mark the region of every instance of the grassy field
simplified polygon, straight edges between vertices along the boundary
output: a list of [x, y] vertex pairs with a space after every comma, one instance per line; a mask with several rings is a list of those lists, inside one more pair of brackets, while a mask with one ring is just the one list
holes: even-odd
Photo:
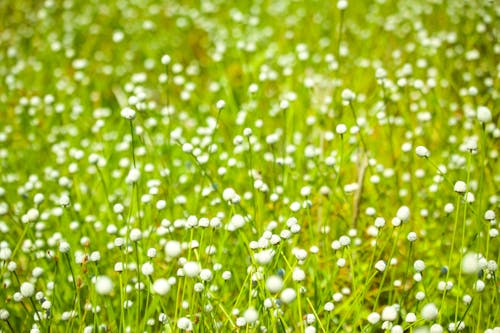
[[0, 332], [304, 332], [389, 332], [393, 333], [500, 332], [500, 282], [497, 277], [500, 254], [497, 219], [499, 211], [500, 2], [484, 0], [424, 0], [328, 1], [318, 0], [194, 1], [2, 0], [0, 12]]

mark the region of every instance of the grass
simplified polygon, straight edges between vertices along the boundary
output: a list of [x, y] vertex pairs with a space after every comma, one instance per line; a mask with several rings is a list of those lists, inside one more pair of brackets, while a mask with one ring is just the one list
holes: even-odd
[[325, 1], [181, 1], [18, 1], [1, 1], [0, 7], [0, 332], [172, 332], [181, 331], [308, 332], [498, 332], [500, 325], [498, 266], [500, 256], [497, 219], [499, 204], [498, 120], [500, 32], [498, 3], [483, 1], [364, 1], [338, 4]]

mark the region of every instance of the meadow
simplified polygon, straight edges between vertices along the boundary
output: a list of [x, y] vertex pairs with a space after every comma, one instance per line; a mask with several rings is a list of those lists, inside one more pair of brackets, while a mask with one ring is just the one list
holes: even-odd
[[286, 0], [225, 1], [87, 0], [0, 0], [0, 333], [35, 332], [357, 332], [376, 333], [500, 332], [500, 282], [497, 278], [500, 253], [497, 216], [499, 211], [500, 2], [488, 0], [449, 1], [443, 0], [308, 1]]

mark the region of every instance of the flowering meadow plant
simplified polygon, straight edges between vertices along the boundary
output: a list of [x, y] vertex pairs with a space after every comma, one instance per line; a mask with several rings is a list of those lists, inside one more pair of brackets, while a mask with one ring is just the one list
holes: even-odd
[[438, 333], [443, 332], [500, 333], [499, 212], [500, 3], [494, 1], [394, 0], [326, 1], [322, 0], [190, 1], [4, 0], [0, 2], [0, 332], [380, 332]]

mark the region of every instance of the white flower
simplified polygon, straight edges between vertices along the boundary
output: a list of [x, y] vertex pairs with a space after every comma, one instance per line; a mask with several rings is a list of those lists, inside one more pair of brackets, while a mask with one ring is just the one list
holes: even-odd
[[0, 309], [0, 320], [4, 320], [4, 321], [8, 320], [8, 319], [10, 315], [8, 311], [9, 310], [4, 309]]
[[435, 304], [431, 303], [425, 304], [421, 311], [421, 315], [424, 320], [430, 321], [434, 320], [437, 316], [438, 314], [438, 310]]
[[5, 261], [9, 260], [12, 254], [12, 250], [8, 247], [2, 248], [4, 247], [0, 248], [0, 260]]
[[168, 54], [164, 54], [161, 58], [161, 62], [163, 65], [167, 65], [170, 64], [171, 60], [171, 58]]
[[181, 317], [177, 322], [177, 327], [182, 330], [188, 331], [192, 331], [193, 329], [192, 321], [185, 317]]
[[383, 309], [382, 313], [381, 318], [382, 316], [382, 320], [387, 321], [393, 321], [397, 319], [398, 312], [394, 306], [387, 306]]
[[492, 119], [492, 115], [490, 109], [484, 106], [479, 106], [477, 110], [477, 120], [478, 118], [479, 122], [484, 123], [490, 122]]
[[338, 124], [336, 127], [336, 133], [340, 135], [343, 135], [345, 132], [346, 134], [347, 128], [345, 124]]
[[113, 283], [111, 279], [109, 277], [105, 276], [98, 276], [95, 281], [95, 284], [96, 292], [101, 295], [108, 295], [112, 292], [113, 288]]
[[152, 288], [153, 292], [159, 295], [166, 295], [170, 290], [170, 285], [166, 279], [162, 278], [155, 280], [152, 286]]
[[298, 268], [295, 268], [292, 274], [292, 279], [295, 281], [303, 281], [305, 278], [305, 273], [302, 269]]
[[222, 110], [226, 105], [225, 101], [223, 100], [218, 100], [216, 103], [216, 107], [218, 110]]
[[138, 182], [138, 181], [140, 178], [141, 174], [139, 170], [135, 168], [131, 168], [126, 178], [125, 182], [128, 184], [132, 184]]
[[183, 270], [186, 276], [193, 278], [198, 276], [201, 270], [200, 264], [198, 262], [190, 261], [188, 262], [186, 262], [183, 267]]
[[287, 288], [282, 291], [280, 295], [280, 298], [283, 303], [288, 304], [294, 301], [297, 295], [295, 290], [291, 288]]
[[426, 158], [430, 157], [430, 152], [426, 147], [422, 146], [417, 146], [415, 149], [417, 156], [421, 157]]
[[182, 249], [180, 242], [174, 240], [170, 240], [165, 243], [165, 248], [164, 246], [166, 257], [174, 258], [178, 257], [181, 253]]
[[457, 181], [454, 185], [454, 191], [458, 193], [465, 193], [467, 187], [465, 182], [461, 181]]
[[141, 238], [142, 240], [142, 233], [140, 229], [135, 228], [130, 231], [130, 240], [134, 241], [135, 242], [140, 240]]
[[27, 218], [29, 222], [36, 222], [39, 217], [39, 213], [38, 209], [35, 208], [30, 208], [26, 214]]
[[226, 201], [232, 201], [235, 196], [237, 196], [237, 194], [234, 189], [229, 187], [230, 188], [225, 188], [222, 195], [225, 202]]
[[199, 275], [201, 279], [201, 280], [206, 281], [211, 281], [213, 277], [213, 274], [211, 270], [209, 269], [202, 269]]
[[132, 109], [128, 107], [126, 107], [122, 109], [120, 113], [122, 117], [128, 120], [132, 120], [135, 119], [136, 116], [136, 112]]
[[477, 274], [480, 268], [479, 265], [478, 255], [476, 253], [472, 252], [467, 252], [463, 257], [461, 265], [462, 265], [462, 272], [465, 274]]
[[415, 271], [420, 272], [421, 272], [425, 269], [425, 265], [424, 261], [420, 260], [416, 260], [414, 263], [414, 267]]
[[34, 295], [35, 289], [35, 288], [33, 284], [28, 282], [25, 282], [21, 284], [20, 288], [20, 292], [23, 297], [30, 297]]
[[66, 195], [62, 195], [64, 196], [61, 196], [59, 200], [59, 204], [64, 207], [66, 207], [70, 205], [70, 200], [68, 196]]
[[496, 215], [494, 211], [492, 210], [487, 210], [484, 214], [484, 219], [488, 221], [494, 221], [496, 217]]
[[289, 108], [290, 104], [288, 100], [282, 100], [280, 103], [280, 109], [285, 110]]
[[342, 10], [343, 10], [347, 9], [348, 5], [348, 1], [346, 0], [339, 0], [337, 3], [337, 9]]
[[380, 320], [380, 314], [376, 312], [373, 312], [369, 314], [367, 318], [368, 322], [373, 325], [379, 322]]
[[474, 284], [474, 288], [476, 291], [477, 292], [482, 292], [484, 290], [485, 286], [485, 282], [481, 280], [477, 280]]
[[268, 249], [254, 254], [254, 258], [258, 265], [266, 265], [270, 263], [274, 256], [275, 252], [273, 249]]
[[409, 232], [407, 236], [407, 240], [410, 242], [415, 242], [417, 239], [417, 234], [414, 232]]
[[410, 215], [410, 211], [409, 207], [405, 206], [401, 206], [398, 210], [396, 214], [396, 217], [400, 219], [403, 222], [407, 221], [409, 219]]
[[144, 275], [148, 276], [152, 275], [154, 271], [154, 266], [149, 262], [147, 262], [143, 264], [141, 268], [141, 271]]
[[269, 292], [273, 294], [278, 292], [282, 289], [283, 285], [283, 281], [281, 277], [275, 275], [271, 275], [266, 281], [266, 286], [269, 291]]
[[259, 316], [257, 310], [256, 312], [255, 308], [249, 308], [244, 312], [243, 317], [247, 323], [251, 324], [256, 322], [257, 321]]
[[[344, 89], [341, 94], [342, 99], [345, 101], [349, 102], [353, 101], [355, 97], [355, 93], [349, 89]], [[338, 4], [336, 5], [339, 5], [339, 3], [343, 3], [345, 6], [346, 9], [347, 5], [347, 1], [341, 0], [339, 0]]]
[[325, 302], [324, 309], [325, 311], [329, 312], [333, 311], [335, 307], [333, 303], [331, 302], [327, 302], [326, 304]]
[[443, 331], [443, 327], [439, 324], [433, 324], [430, 328], [429, 332], [432, 333], [442, 333]]
[[252, 129], [247, 127], [247, 129], [246, 127], [243, 131], [244, 136], [249, 137], [252, 135]]
[[375, 269], [379, 271], [379, 272], [383, 272], [386, 268], [386, 264], [383, 260], [379, 260], [375, 265]]
[[406, 315], [405, 321], [408, 323], [414, 323], [417, 319], [416, 315], [414, 314], [416, 313], [410, 312]]

